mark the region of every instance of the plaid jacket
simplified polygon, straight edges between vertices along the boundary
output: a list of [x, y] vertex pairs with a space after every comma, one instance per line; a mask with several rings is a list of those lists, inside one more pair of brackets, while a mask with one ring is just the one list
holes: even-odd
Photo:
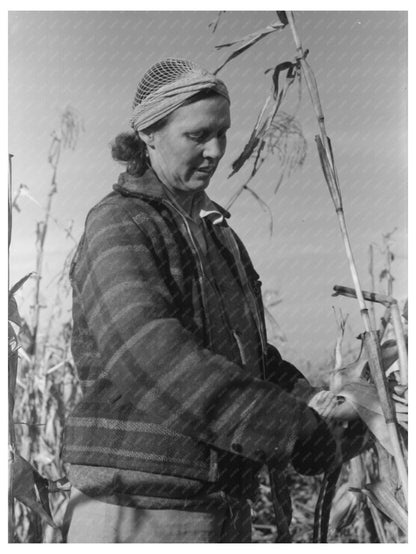
[[210, 327], [204, 307], [204, 274], [186, 221], [163, 196], [159, 182], [149, 170], [143, 177], [137, 178], [122, 174], [114, 190], [91, 210], [71, 270], [73, 293], [73, 328], [72, 351], [83, 389], [83, 397], [67, 421], [63, 455], [65, 461], [75, 464], [112, 467], [194, 478], [214, 482], [218, 479], [217, 453], [226, 452], [257, 467], [270, 458], [285, 464], [292, 450], [304, 405], [289, 393], [301, 374], [266, 343], [260, 289], [258, 277], [242, 244], [227, 224], [212, 227], [229, 253], [246, 299], [252, 309], [262, 343], [263, 375], [259, 377], [242, 368], [238, 360], [230, 360], [210, 350]]

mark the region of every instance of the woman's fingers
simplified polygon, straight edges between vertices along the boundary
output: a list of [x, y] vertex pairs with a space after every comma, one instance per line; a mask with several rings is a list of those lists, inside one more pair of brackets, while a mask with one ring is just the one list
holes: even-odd
[[320, 391], [315, 394], [309, 402], [308, 406], [314, 409], [321, 417], [326, 418], [331, 418], [331, 415], [338, 406], [338, 401], [336, 396], [332, 392], [328, 391]]

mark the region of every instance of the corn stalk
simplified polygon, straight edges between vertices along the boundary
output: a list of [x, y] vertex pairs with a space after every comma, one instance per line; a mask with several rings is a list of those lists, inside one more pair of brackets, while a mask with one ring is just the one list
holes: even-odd
[[35, 364], [37, 360], [37, 348], [38, 344], [37, 337], [39, 329], [40, 315], [41, 306], [40, 299], [41, 284], [44, 256], [45, 242], [48, 231], [50, 219], [54, 220], [51, 213], [52, 209], [53, 199], [57, 192], [57, 175], [62, 149], [67, 148], [74, 150], [80, 133], [83, 129], [83, 123], [78, 113], [72, 107], [68, 106], [62, 113], [59, 132], [53, 131], [48, 156], [48, 161], [52, 169], [52, 173], [43, 221], [39, 222], [37, 226], [37, 233], [36, 282], [34, 296], [34, 311], [32, 320], [33, 354]]
[[37, 339], [39, 327], [41, 305], [40, 300], [41, 283], [43, 267], [45, 242], [52, 210], [53, 198], [57, 191], [57, 172], [61, 151], [61, 139], [54, 132], [50, 149], [49, 160], [53, 170], [48, 195], [47, 204], [45, 210], [44, 220], [38, 223], [37, 228], [37, 237], [36, 282], [34, 296], [34, 311], [32, 323], [33, 349], [32, 353], [34, 358], [34, 363], [36, 363], [37, 349], [38, 343]]
[[[374, 249], [373, 244], [370, 244], [369, 249], [369, 271], [371, 282], [371, 290], [375, 292], [376, 286], [375, 288], [374, 266]], [[376, 323], [375, 308], [373, 303], [371, 303], [370, 306], [370, 315], [372, 324], [372, 328], [375, 329], [376, 327]]]
[[386, 293], [389, 297], [393, 295], [393, 284], [394, 278], [392, 274], [391, 267], [392, 262], [394, 259], [394, 255], [390, 247], [390, 239], [396, 228], [390, 232], [383, 235], [384, 251], [386, 262], [385, 268], [380, 275], [380, 282], [384, 277], [386, 280]]
[[[398, 303], [395, 298], [378, 293], [371, 292], [363, 290], [361, 292], [364, 299], [373, 303], [380, 303], [388, 309], [389, 317], [391, 319], [396, 339], [399, 359], [400, 377], [400, 384], [406, 386], [408, 383], [408, 373], [407, 371], [408, 361], [406, 341]], [[340, 295], [346, 296], [352, 298], [357, 298], [356, 290], [349, 287], [336, 285], [334, 288], [334, 292], [333, 296]]]
[[[36, 265], [35, 286], [33, 294], [33, 309], [30, 327], [25, 323], [26, 343], [21, 347], [22, 361], [20, 368], [20, 384], [17, 398], [13, 392], [11, 406], [16, 402], [15, 423], [11, 418], [11, 423], [13, 434], [16, 423], [22, 426], [16, 430], [21, 456], [16, 453], [14, 466], [16, 470], [15, 479], [34, 479], [34, 489], [41, 490], [41, 507], [33, 499], [33, 490], [26, 486], [24, 490], [15, 483], [15, 494], [11, 493], [11, 498], [15, 497], [23, 504], [17, 503], [14, 512], [15, 521], [12, 525], [16, 539], [31, 542], [41, 542], [44, 537], [43, 524], [48, 523], [50, 531], [55, 533], [57, 529], [51, 516], [48, 494], [51, 490], [48, 483], [54, 485], [62, 474], [61, 464], [58, 453], [65, 408], [72, 404], [74, 396], [78, 395], [78, 384], [72, 378], [72, 368], [69, 358], [68, 342], [71, 328], [64, 325], [60, 343], [53, 346], [46, 344], [44, 337], [41, 342], [39, 330], [41, 322], [41, 289], [45, 246], [50, 223], [54, 222], [62, 227], [52, 214], [53, 201], [57, 191], [57, 176], [62, 149], [75, 149], [80, 130], [83, 130], [82, 121], [76, 111], [68, 106], [62, 114], [58, 131], [53, 131], [48, 156], [48, 162], [52, 169], [50, 184], [45, 208], [24, 192], [28, 189], [22, 184], [18, 192], [25, 195], [43, 209], [42, 221], [38, 222], [36, 233]], [[39, 470], [46, 474], [47, 478], [42, 477], [28, 461], [34, 463]], [[10, 206], [9, 199], [9, 211], [16, 207], [18, 211], [17, 196]], [[54, 315], [54, 311], [47, 327], [47, 339], [48, 339]], [[53, 499], [54, 512], [61, 511], [57, 500]], [[70, 230], [65, 229], [67, 236], [74, 240]], [[14, 502], [10, 502], [12, 510]]]
[[368, 310], [363, 295], [347, 229], [338, 177], [333, 154], [331, 144], [326, 132], [324, 113], [322, 108], [316, 79], [312, 69], [306, 60], [305, 54], [295, 23], [293, 12], [287, 11], [286, 15], [296, 47], [303, 75], [305, 79], [312, 104], [317, 118], [320, 134], [315, 137], [322, 168], [335, 209], [355, 290], [366, 335], [365, 344], [368, 355], [371, 374], [377, 389], [386, 423], [388, 427], [394, 453], [394, 457], [406, 503], [408, 500], [407, 469], [401, 447], [394, 408], [387, 386], [385, 375], [382, 366], [380, 348], [377, 333], [372, 330]]
[[[14, 539], [14, 527], [15, 529], [14, 518], [13, 463], [15, 452], [15, 432], [13, 420], [15, 388], [17, 369], [17, 352], [11, 350], [9, 345], [8, 360], [8, 425], [9, 461], [8, 516], [8, 542], [12, 543]], [[8, 253], [9, 255], [12, 233], [12, 159], [13, 155], [9, 154], [8, 192]], [[10, 288], [10, 275], [8, 274], [8, 291]], [[8, 272], [10, 267], [8, 262]]]

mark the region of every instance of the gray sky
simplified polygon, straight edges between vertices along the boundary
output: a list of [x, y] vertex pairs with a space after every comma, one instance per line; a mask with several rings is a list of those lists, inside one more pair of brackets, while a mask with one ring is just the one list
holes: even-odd
[[[73, 235], [79, 238], [87, 212], [111, 188], [122, 168], [110, 159], [109, 144], [117, 133], [127, 129], [136, 84], [146, 69], [161, 58], [174, 56], [192, 59], [209, 69], [216, 69], [225, 58], [229, 50], [215, 50], [214, 46], [248, 34], [274, 22], [274, 12], [226, 12], [214, 35], [208, 27], [217, 12], [112, 12], [11, 12], [9, 16], [9, 151], [14, 154], [13, 173], [15, 191], [22, 182], [28, 186], [31, 197], [44, 206], [52, 173], [47, 158], [52, 131], [59, 128], [60, 113], [70, 104], [81, 114], [85, 128], [74, 151], [63, 151], [58, 174], [58, 193], [54, 200], [53, 216], [64, 226], [73, 219]], [[298, 29], [316, 75], [337, 164], [349, 230], [363, 288], [369, 289], [368, 252], [370, 243], [382, 244], [382, 235], [396, 229], [392, 241], [395, 296], [404, 301], [407, 290], [407, 12], [372, 12], [295, 12]], [[352, 285], [334, 210], [321, 171], [313, 139], [318, 129], [305, 87], [298, 118], [308, 143], [307, 161], [273, 194], [279, 171], [279, 157], [269, 159], [251, 185], [271, 209], [274, 229], [270, 236], [268, 216], [249, 194], [244, 195], [233, 205], [231, 224], [244, 240], [266, 290], [277, 290], [281, 302], [270, 309], [288, 340], [279, 346], [286, 357], [304, 367], [308, 360], [313, 368], [328, 358], [334, 347], [337, 331], [332, 306], [349, 314], [349, 342], [363, 330], [355, 301], [331, 298], [333, 284]], [[219, 74], [229, 88], [232, 101], [232, 120], [227, 152], [208, 190], [211, 197], [224, 205], [243, 182], [248, 170], [227, 180], [231, 163], [241, 151], [270, 88], [271, 74], [264, 71], [295, 56], [295, 48], [289, 29], [272, 34], [227, 65]], [[35, 268], [35, 227], [43, 212], [26, 196], [19, 201], [20, 213], [14, 213], [10, 280], [14, 281]], [[72, 244], [61, 229], [52, 223], [45, 254], [44, 304], [52, 303], [54, 295], [50, 281], [59, 271]], [[385, 261], [381, 252], [376, 250], [375, 271], [379, 292], [385, 291], [377, 279]], [[22, 295], [23, 311], [30, 288], [30, 283]], [[290, 112], [293, 100], [281, 107]]]

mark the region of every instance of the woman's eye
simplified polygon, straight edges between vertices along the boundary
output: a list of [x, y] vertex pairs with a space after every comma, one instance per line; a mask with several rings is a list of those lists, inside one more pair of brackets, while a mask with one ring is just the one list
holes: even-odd
[[[214, 133], [203, 131], [194, 131], [196, 132], [191, 132], [187, 133], [188, 138], [197, 142], [202, 142], [210, 140], [210, 139], [216, 135]], [[219, 131], [216, 136], [217, 136], [218, 139], [222, 139], [226, 137], [227, 130], [222, 130], [224, 131]]]
[[205, 133], [201, 132], [197, 132], [193, 133], [188, 133], [188, 137], [193, 140], [197, 141], [201, 141], [204, 139], [205, 135]]

